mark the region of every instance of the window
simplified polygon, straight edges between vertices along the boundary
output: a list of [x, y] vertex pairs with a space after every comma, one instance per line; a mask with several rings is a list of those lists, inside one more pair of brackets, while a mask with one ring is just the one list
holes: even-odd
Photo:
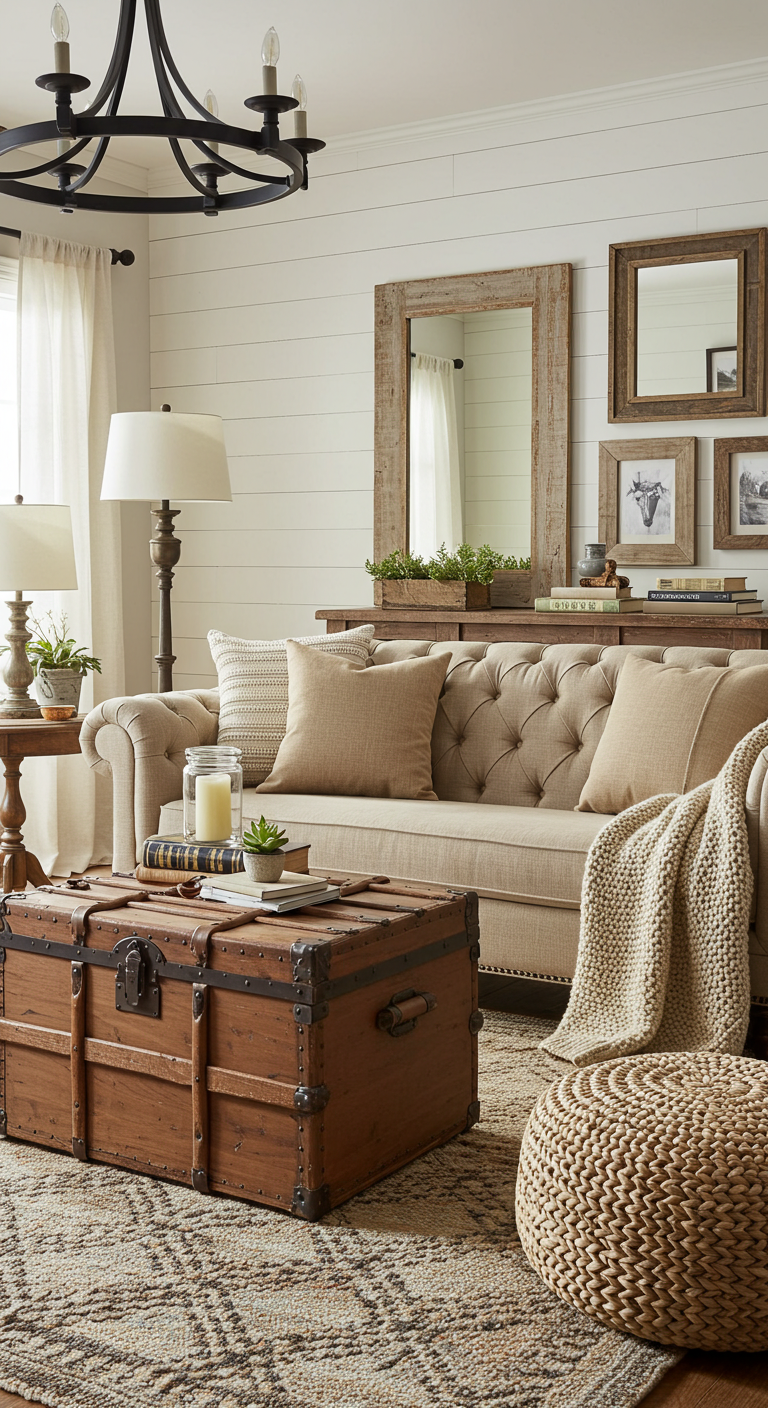
[[18, 260], [0, 256], [0, 502], [12, 502], [18, 488], [17, 376], [17, 294]]

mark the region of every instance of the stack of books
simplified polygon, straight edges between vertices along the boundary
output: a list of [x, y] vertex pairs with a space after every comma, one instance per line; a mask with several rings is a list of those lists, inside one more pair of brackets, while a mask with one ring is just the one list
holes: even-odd
[[[236, 875], [244, 871], [242, 845], [231, 846], [214, 843], [187, 842], [181, 835], [155, 836], [148, 837], [142, 848], [141, 863], [136, 867], [135, 876], [141, 884], [160, 884], [177, 885], [194, 874]], [[286, 843], [281, 849], [286, 858], [286, 865], [292, 873], [308, 871], [309, 845], [304, 843]]]
[[535, 599], [535, 610], [542, 612], [576, 612], [621, 613], [643, 611], [643, 598], [634, 599], [631, 595], [631, 587], [577, 587], [552, 588], [549, 597]]
[[746, 589], [746, 577], [728, 576], [709, 576], [705, 577], [658, 577], [655, 591], [649, 591], [643, 610], [652, 614], [674, 614], [729, 615], [760, 614], [762, 610], [762, 600], [757, 598], [757, 589]]
[[200, 889], [200, 898], [214, 900], [241, 908], [255, 908], [278, 914], [282, 914], [309, 905], [317, 905], [340, 898], [340, 888], [321, 878], [284, 871], [279, 881], [267, 884], [253, 882], [247, 876], [238, 874], [210, 878]]

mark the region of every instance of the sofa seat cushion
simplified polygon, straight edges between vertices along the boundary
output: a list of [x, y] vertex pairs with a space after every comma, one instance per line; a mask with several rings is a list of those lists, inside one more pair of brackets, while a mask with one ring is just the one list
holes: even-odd
[[[597, 814], [510, 806], [478, 806], [473, 803], [287, 794], [264, 795], [248, 789], [244, 792], [244, 821], [262, 815], [286, 828], [291, 840], [311, 842], [310, 864], [315, 867], [339, 868], [476, 889], [500, 899], [578, 908], [586, 854], [592, 841], [608, 818]], [[163, 835], [181, 831], [180, 801], [163, 807], [159, 827]]]

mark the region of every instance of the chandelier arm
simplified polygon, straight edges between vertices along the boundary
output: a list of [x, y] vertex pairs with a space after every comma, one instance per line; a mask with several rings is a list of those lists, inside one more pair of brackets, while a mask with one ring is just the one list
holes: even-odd
[[202, 195], [208, 200], [211, 198], [211, 191], [200, 182], [185, 159], [178, 140], [174, 138], [168, 138], [169, 145], [176, 161], [186, 180]]
[[[125, 81], [131, 50], [135, 21], [136, 0], [121, 0], [121, 8], [114, 48], [106, 74], [99, 90], [89, 107], [83, 111], [90, 116], [96, 116], [107, 100], [117, 91], [117, 103], [119, 103]], [[117, 106], [110, 105], [110, 111], [117, 112]]]
[[[148, 28], [150, 32], [150, 42], [152, 42], [153, 26], [160, 53], [167, 69], [180, 91], [187, 100], [205, 120], [217, 122], [222, 121], [208, 112], [191, 91], [182, 76], [173, 58], [165, 31], [159, 4], [159, 0], [145, 0]], [[153, 23], [150, 22], [151, 15]]]
[[[193, 140], [192, 145], [205, 156], [208, 161], [225, 168], [227, 174], [234, 174], [250, 180], [265, 183], [280, 185], [290, 182], [290, 177], [262, 174], [249, 171], [233, 163], [219, 153], [215, 153], [201, 141]], [[265, 154], [264, 150], [259, 154]]]
[[75, 193], [87, 185], [96, 173], [106, 155], [111, 140], [108, 135], [99, 139], [93, 156], [83, 175], [65, 189], [70, 192]]
[[[59, 154], [38, 166], [22, 171], [0, 171], [0, 179], [7, 180], [20, 180], [53, 173], [62, 162], [62, 158]], [[81, 153], [88, 145], [91, 139], [89, 136], [74, 145], [67, 153], [68, 159], [73, 159]], [[20, 142], [6, 148], [9, 152], [15, 150], [24, 143]], [[0, 134], [0, 155], [3, 154], [2, 139], [2, 134]]]
[[[162, 46], [159, 41], [158, 30], [162, 35], [162, 23], [158, 9], [153, 0], [145, 0], [145, 8], [150, 47], [156, 79], [164, 113], [168, 117], [185, 118], [184, 114], [169, 78]], [[204, 111], [205, 118], [209, 120], [211, 115]]]

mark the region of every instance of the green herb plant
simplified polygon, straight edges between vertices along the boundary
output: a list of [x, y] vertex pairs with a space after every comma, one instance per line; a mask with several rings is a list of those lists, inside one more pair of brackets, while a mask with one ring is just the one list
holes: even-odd
[[263, 814], [257, 824], [254, 820], [243, 835], [243, 848], [250, 853], [267, 855], [279, 850], [288, 839], [287, 833], [279, 831], [278, 824], [267, 823]]
[[101, 663], [97, 658], [87, 655], [84, 647], [77, 647], [75, 640], [67, 635], [67, 617], [62, 613], [58, 620], [51, 611], [41, 622], [30, 618], [30, 624], [36, 635], [26, 644], [26, 652], [36, 675], [40, 668], [51, 670], [70, 669], [84, 676], [90, 671], [101, 673]]
[[435, 556], [428, 561], [398, 549], [376, 564], [366, 560], [366, 569], [375, 580], [427, 579], [476, 582], [486, 585], [490, 584], [495, 570], [531, 570], [531, 557], [523, 559], [505, 555], [492, 549], [487, 543], [476, 549], [467, 543], [462, 543], [450, 554], [443, 543]]
[[430, 575], [429, 567], [421, 556], [413, 555], [409, 552], [396, 549], [377, 564], [366, 559], [365, 568], [375, 580], [429, 579]]

